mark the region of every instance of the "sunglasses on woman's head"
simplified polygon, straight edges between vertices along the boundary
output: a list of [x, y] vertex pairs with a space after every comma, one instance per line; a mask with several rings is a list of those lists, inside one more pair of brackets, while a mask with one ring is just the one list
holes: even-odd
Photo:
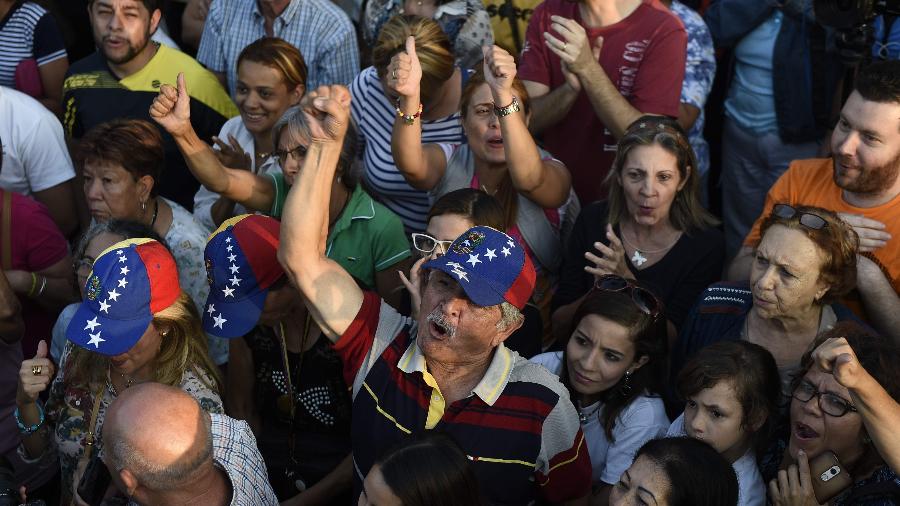
[[828, 224], [821, 216], [811, 213], [798, 211], [796, 208], [786, 204], [776, 204], [773, 208], [773, 213], [776, 217], [787, 220], [792, 219], [799, 214], [799, 223], [808, 228], [815, 230], [820, 230], [828, 226]]
[[605, 291], [614, 292], [619, 292], [628, 290], [634, 303], [638, 308], [642, 312], [655, 319], [659, 314], [661, 304], [655, 295], [648, 290], [638, 286], [626, 279], [616, 275], [608, 274], [600, 277], [595, 281], [594, 288]]
[[442, 255], [446, 253], [453, 241], [445, 240], [439, 240], [429, 235], [421, 233], [413, 233], [411, 235], [414, 247], [420, 252], [426, 255], [429, 255], [437, 249], [439, 254]]

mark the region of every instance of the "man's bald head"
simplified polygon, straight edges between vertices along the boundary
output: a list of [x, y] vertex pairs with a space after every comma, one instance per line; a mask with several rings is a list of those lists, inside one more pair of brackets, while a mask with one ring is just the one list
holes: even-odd
[[142, 486], [151, 490], [170, 490], [191, 481], [198, 471], [212, 459], [212, 442], [209, 416], [200, 407], [196, 400], [180, 389], [157, 383], [143, 383], [125, 390], [111, 405], [106, 415], [103, 428], [103, 438], [107, 464], [116, 472], [127, 470], [137, 479]]

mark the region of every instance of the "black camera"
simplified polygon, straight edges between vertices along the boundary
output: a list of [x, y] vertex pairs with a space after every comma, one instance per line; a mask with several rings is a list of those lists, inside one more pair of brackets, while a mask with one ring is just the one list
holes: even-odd
[[900, 0], [813, 0], [813, 8], [817, 22], [825, 26], [834, 28], [838, 30], [850, 30], [869, 23], [879, 15], [885, 14], [892, 15], [900, 15]]
[[[20, 506], [21, 504], [19, 493], [17, 489], [13, 468], [9, 461], [4, 457], [0, 456], [0, 506]], [[26, 506], [47, 506], [43, 500], [28, 502]]]

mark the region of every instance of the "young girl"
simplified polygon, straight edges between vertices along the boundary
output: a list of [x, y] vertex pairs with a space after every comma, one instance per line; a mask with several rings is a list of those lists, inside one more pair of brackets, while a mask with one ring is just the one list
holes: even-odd
[[774, 359], [768, 351], [760, 346], [746, 341], [721, 341], [700, 350], [679, 373], [676, 386], [679, 394], [685, 401], [684, 413], [673, 422], [667, 436], [688, 436], [707, 442], [732, 464], [738, 479], [740, 506], [765, 505], [766, 489], [756, 462], [757, 448], [766, 442], [777, 417], [781, 395], [779, 375]]
[[575, 313], [576, 326], [564, 351], [540, 354], [532, 359], [560, 377], [578, 410], [593, 467], [593, 481], [600, 504], [605, 504], [611, 488], [630, 465], [638, 449], [649, 440], [663, 435], [669, 424], [662, 401], [659, 396], [664, 375], [666, 355], [666, 326], [660, 302], [650, 291], [633, 282], [614, 275], [598, 277], [595, 287], [585, 298]]

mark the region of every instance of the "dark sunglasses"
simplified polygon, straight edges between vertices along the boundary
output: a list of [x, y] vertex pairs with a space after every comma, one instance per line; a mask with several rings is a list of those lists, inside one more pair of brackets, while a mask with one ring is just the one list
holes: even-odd
[[799, 214], [799, 223], [808, 228], [815, 230], [820, 230], [828, 226], [828, 223], [820, 216], [812, 213], [804, 212], [800, 212], [795, 208], [786, 204], [776, 204], [773, 208], [773, 214], [777, 217], [786, 220], [792, 219]]
[[654, 318], [658, 316], [660, 312], [661, 304], [656, 296], [648, 290], [638, 286], [629, 280], [616, 275], [608, 274], [600, 277], [595, 281], [594, 288], [600, 290], [612, 292], [619, 292], [627, 290], [630, 294], [633, 301], [640, 311]]

